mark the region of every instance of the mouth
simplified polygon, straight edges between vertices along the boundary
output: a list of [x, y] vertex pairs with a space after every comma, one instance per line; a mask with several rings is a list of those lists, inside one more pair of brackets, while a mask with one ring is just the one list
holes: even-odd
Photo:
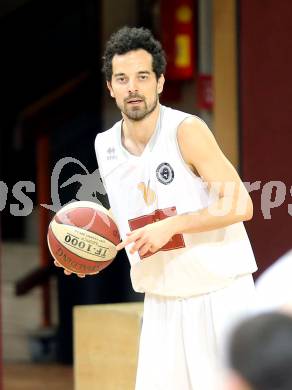
[[138, 104], [144, 101], [141, 99], [131, 99], [126, 102], [129, 104]]

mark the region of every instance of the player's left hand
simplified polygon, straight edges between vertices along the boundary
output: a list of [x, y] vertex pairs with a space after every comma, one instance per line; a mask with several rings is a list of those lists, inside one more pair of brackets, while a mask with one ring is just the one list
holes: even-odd
[[138, 251], [141, 256], [145, 255], [149, 251], [153, 253], [157, 251], [167, 243], [171, 238], [174, 234], [171, 227], [170, 218], [152, 223], [128, 233], [126, 239], [117, 245], [116, 249], [120, 250], [124, 248], [128, 245], [133, 243], [129, 253], [133, 254]]

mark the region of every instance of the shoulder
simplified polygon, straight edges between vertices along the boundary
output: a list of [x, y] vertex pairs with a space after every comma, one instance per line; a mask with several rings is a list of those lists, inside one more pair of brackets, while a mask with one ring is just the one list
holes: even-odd
[[189, 116], [183, 120], [180, 124], [178, 128], [177, 134], [178, 142], [184, 145], [184, 144], [188, 145], [193, 148], [199, 149], [205, 145], [207, 146], [215, 142], [215, 138], [213, 134], [205, 122], [200, 118], [196, 116]]
[[221, 158], [223, 154], [212, 132], [204, 121], [198, 117], [193, 116], [187, 118], [182, 122], [178, 128], [177, 135], [177, 141], [182, 155], [184, 159], [188, 164], [192, 164], [194, 166], [198, 166], [215, 159]]
[[121, 125], [122, 120], [121, 122], [121, 120], [117, 122], [109, 129], [104, 131], [97, 134], [95, 140], [95, 147], [99, 146], [98, 145], [98, 144], [106, 142], [113, 140], [116, 136], [118, 130]]
[[163, 117], [164, 117], [168, 120], [174, 120], [180, 122], [181, 122], [187, 118], [188, 117], [192, 116], [192, 114], [186, 112], [173, 108], [167, 106], [161, 105], [162, 113]]
[[172, 119], [176, 119], [177, 125], [177, 129], [178, 135], [185, 136], [183, 135], [192, 136], [198, 132], [198, 136], [201, 133], [207, 135], [212, 134], [206, 123], [199, 117], [193, 114], [182, 111], [172, 108], [166, 106], [162, 106], [163, 111], [163, 115], [168, 119], [166, 120]]

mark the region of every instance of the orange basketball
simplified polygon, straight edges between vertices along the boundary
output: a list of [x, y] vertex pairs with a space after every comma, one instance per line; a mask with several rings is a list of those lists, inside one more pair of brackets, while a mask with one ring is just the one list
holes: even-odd
[[54, 217], [51, 222], [48, 229], [48, 245], [53, 258], [57, 261], [67, 270], [74, 273], [87, 274], [94, 274], [100, 271], [109, 265], [113, 260], [117, 253], [116, 246], [120, 241], [120, 237], [118, 229], [111, 215], [107, 209], [100, 205], [92, 202], [84, 201], [78, 201], [69, 204], [59, 210]]

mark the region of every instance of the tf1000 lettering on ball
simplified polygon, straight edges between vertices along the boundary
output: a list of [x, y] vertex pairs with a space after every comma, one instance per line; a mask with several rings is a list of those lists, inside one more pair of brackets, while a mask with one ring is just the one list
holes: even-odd
[[99, 272], [110, 264], [117, 254], [116, 246], [120, 241], [120, 237], [117, 226], [108, 210], [98, 204], [86, 201], [78, 201], [65, 206], [56, 213], [49, 226], [48, 233], [48, 245], [51, 253], [55, 260], [67, 270], [74, 273], [93, 274]]

